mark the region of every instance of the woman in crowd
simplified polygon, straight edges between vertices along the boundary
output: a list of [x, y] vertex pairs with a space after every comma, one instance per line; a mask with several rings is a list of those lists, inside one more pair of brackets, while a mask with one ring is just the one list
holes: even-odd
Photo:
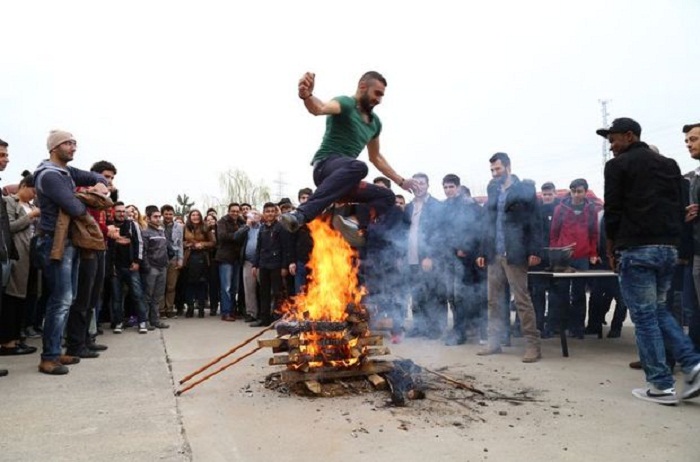
[[21, 329], [26, 309], [27, 293], [30, 277], [30, 244], [40, 212], [38, 208], [31, 204], [35, 196], [33, 177], [30, 173], [20, 181], [16, 195], [2, 197], [6, 204], [12, 238], [19, 255], [19, 260], [15, 261], [11, 268], [8, 282], [3, 294], [2, 307], [0, 314], [0, 355], [19, 355], [30, 354], [36, 352], [36, 347], [28, 346], [21, 342]]
[[194, 316], [195, 303], [196, 303], [199, 317], [204, 317], [204, 311], [207, 295], [207, 282], [209, 278], [209, 267], [210, 263], [209, 252], [215, 245], [215, 241], [207, 227], [199, 210], [193, 209], [188, 213], [184, 236], [184, 260], [186, 291], [185, 297], [187, 306], [186, 317], [190, 318]]

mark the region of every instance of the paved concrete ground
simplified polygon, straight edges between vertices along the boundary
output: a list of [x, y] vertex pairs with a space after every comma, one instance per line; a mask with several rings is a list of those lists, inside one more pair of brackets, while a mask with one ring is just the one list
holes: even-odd
[[0, 460], [17, 461], [155, 461], [302, 461], [316, 460], [343, 461], [363, 457], [380, 460], [422, 461], [429, 457], [436, 461], [531, 461], [535, 460], [694, 461], [700, 460], [700, 443], [695, 430], [700, 419], [700, 401], [669, 408], [633, 399], [629, 390], [643, 384], [643, 375], [626, 367], [636, 354], [630, 326], [624, 329], [622, 340], [570, 340], [571, 358], [562, 358], [557, 340], [545, 340], [543, 362], [527, 365], [520, 362], [521, 347], [508, 348], [502, 356], [476, 357], [477, 345], [446, 347], [437, 341], [411, 339], [391, 347], [393, 353], [434, 369], [445, 367], [444, 373], [473, 383], [481, 389], [513, 396], [523, 391], [537, 400], [516, 405], [504, 400], [462, 400], [457, 390], [428, 390], [428, 399], [400, 408], [386, 407], [386, 391], [335, 398], [306, 398], [265, 389], [262, 382], [267, 374], [280, 368], [266, 365], [271, 352], [265, 349], [176, 399], [173, 393], [177, 380], [257, 331], [242, 322], [224, 323], [208, 316], [204, 319], [174, 319], [171, 329], [139, 335], [132, 329], [119, 336], [108, 332], [99, 339], [110, 347], [99, 359], [85, 360], [64, 377], [48, 377], [37, 372], [38, 356], [0, 357], [0, 366], [10, 369], [10, 376], [0, 379]]

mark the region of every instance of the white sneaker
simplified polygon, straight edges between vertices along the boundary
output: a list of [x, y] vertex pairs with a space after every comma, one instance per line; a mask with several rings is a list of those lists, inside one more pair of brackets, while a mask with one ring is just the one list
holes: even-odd
[[123, 331], [123, 323], [120, 323], [116, 324], [113, 330], [113, 333], [116, 334], [121, 334]]
[[140, 322], [139, 325], [138, 333], [141, 334], [145, 334], [149, 331], [148, 330], [146, 322]]
[[648, 401], [666, 405], [676, 405], [679, 401], [674, 388], [670, 388], [665, 390], [660, 390], [650, 383], [647, 388], [632, 389], [632, 394], [637, 398]]
[[684, 386], [681, 398], [685, 400], [686, 399], [691, 399], [700, 396], [700, 363], [698, 363], [691, 371], [690, 373], [685, 375]]
[[346, 217], [339, 215], [335, 215], [332, 220], [333, 228], [340, 232], [344, 238], [352, 247], [357, 248], [365, 246], [365, 237], [362, 231], [360, 231], [357, 223]]

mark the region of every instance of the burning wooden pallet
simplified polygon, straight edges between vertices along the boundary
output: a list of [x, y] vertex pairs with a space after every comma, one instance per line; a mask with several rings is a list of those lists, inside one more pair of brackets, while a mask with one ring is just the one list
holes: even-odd
[[339, 322], [305, 320], [301, 321], [280, 321], [274, 325], [279, 338], [258, 341], [258, 347], [271, 348], [273, 353], [285, 353], [276, 355], [269, 359], [269, 365], [284, 365], [287, 369], [281, 372], [281, 380], [288, 383], [305, 382], [314, 382], [364, 376], [381, 389], [384, 380], [378, 375], [387, 372], [393, 368], [391, 362], [375, 361], [376, 357], [390, 354], [389, 348], [383, 346], [383, 336], [370, 334], [368, 315], [362, 306], [357, 308], [350, 303], [346, 311], [348, 315], [345, 321]]

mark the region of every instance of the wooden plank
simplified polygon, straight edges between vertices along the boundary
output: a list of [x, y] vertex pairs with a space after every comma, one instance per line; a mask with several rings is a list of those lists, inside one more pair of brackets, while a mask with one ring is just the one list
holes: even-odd
[[305, 381], [305, 386], [306, 386], [308, 390], [317, 395], [321, 393], [322, 389], [321, 385], [318, 381], [314, 380], [307, 380], [309, 381]]
[[[279, 338], [258, 340], [258, 346], [265, 348], [294, 348], [306, 343], [298, 337], [293, 337], [289, 338]], [[383, 345], [383, 336], [379, 335], [372, 335], [359, 338], [357, 342], [357, 346], [368, 346]], [[347, 335], [343, 338], [348, 342], [355, 339], [355, 336]]]
[[286, 370], [281, 372], [281, 380], [288, 383], [304, 381], [323, 380], [329, 380], [352, 377], [367, 376], [374, 374], [378, 374], [387, 372], [393, 369], [393, 364], [389, 362], [370, 362], [363, 365], [359, 368], [336, 371], [310, 372], [303, 372]]
[[375, 388], [379, 390], [383, 390], [387, 388], [387, 384], [386, 380], [377, 374], [372, 374], [366, 377], [372, 383]]

